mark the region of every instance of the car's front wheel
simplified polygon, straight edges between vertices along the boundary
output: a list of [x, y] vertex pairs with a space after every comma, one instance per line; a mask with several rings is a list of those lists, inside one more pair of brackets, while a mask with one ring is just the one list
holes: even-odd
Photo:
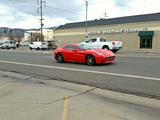
[[61, 53], [58, 53], [56, 56], [56, 61], [59, 63], [63, 63], [64, 61], [63, 57]]
[[115, 53], [119, 50], [112, 50], [113, 53]]
[[95, 59], [93, 55], [88, 55], [86, 58], [86, 64], [90, 66], [92, 66], [96, 64]]

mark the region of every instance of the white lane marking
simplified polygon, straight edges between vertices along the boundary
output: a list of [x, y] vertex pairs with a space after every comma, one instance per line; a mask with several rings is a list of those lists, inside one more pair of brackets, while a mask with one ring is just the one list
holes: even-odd
[[31, 66], [36, 67], [51, 68], [65, 70], [67, 70], [79, 72], [83, 72], [92, 73], [99, 74], [108, 75], [117, 76], [124, 77], [135, 78], [146, 79], [151, 80], [160, 81], [160, 78], [147, 77], [143, 76], [130, 75], [124, 74], [115, 73], [107, 72], [96, 71], [88, 70], [79, 69], [73, 68], [58, 67], [54, 66], [50, 66], [35, 64], [26, 63], [16, 62], [6, 61], [2, 61], [0, 60], [1, 63], [5, 63], [12, 64], [20, 65]]

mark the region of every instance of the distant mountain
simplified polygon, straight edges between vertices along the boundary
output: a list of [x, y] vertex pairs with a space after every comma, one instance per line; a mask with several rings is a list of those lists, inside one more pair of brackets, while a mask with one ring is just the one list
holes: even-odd
[[1, 36], [6, 37], [11, 36], [11, 35], [15, 37], [22, 37], [20, 38], [24, 37], [24, 34], [26, 30], [24, 29], [16, 28], [12, 29], [7, 27], [0, 27], [0, 37], [3, 37]]

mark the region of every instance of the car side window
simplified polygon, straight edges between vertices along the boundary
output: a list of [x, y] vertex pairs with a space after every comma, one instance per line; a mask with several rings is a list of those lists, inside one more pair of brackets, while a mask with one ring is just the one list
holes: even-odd
[[100, 42], [106, 42], [106, 41], [103, 37], [102, 39], [101, 37]]
[[84, 42], [88, 43], [91, 42], [89, 41], [91, 40], [88, 40]]
[[78, 47], [74, 46], [68, 45], [70, 46], [65, 46], [64, 49], [67, 50], [76, 50], [77, 48]]
[[92, 43], [97, 41], [97, 39], [90, 39], [85, 42], [87, 43]]
[[98, 40], [96, 39], [91, 39], [91, 42], [96, 42]]

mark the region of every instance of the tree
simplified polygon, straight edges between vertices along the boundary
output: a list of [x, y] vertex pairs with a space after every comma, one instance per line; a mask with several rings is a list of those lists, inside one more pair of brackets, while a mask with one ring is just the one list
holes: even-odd
[[15, 37], [11, 34], [8, 36], [9, 40], [15, 40]]
[[[32, 41], [40, 41], [41, 40], [41, 34], [36, 32], [31, 34]], [[43, 39], [44, 37], [45, 36], [42, 37]]]

